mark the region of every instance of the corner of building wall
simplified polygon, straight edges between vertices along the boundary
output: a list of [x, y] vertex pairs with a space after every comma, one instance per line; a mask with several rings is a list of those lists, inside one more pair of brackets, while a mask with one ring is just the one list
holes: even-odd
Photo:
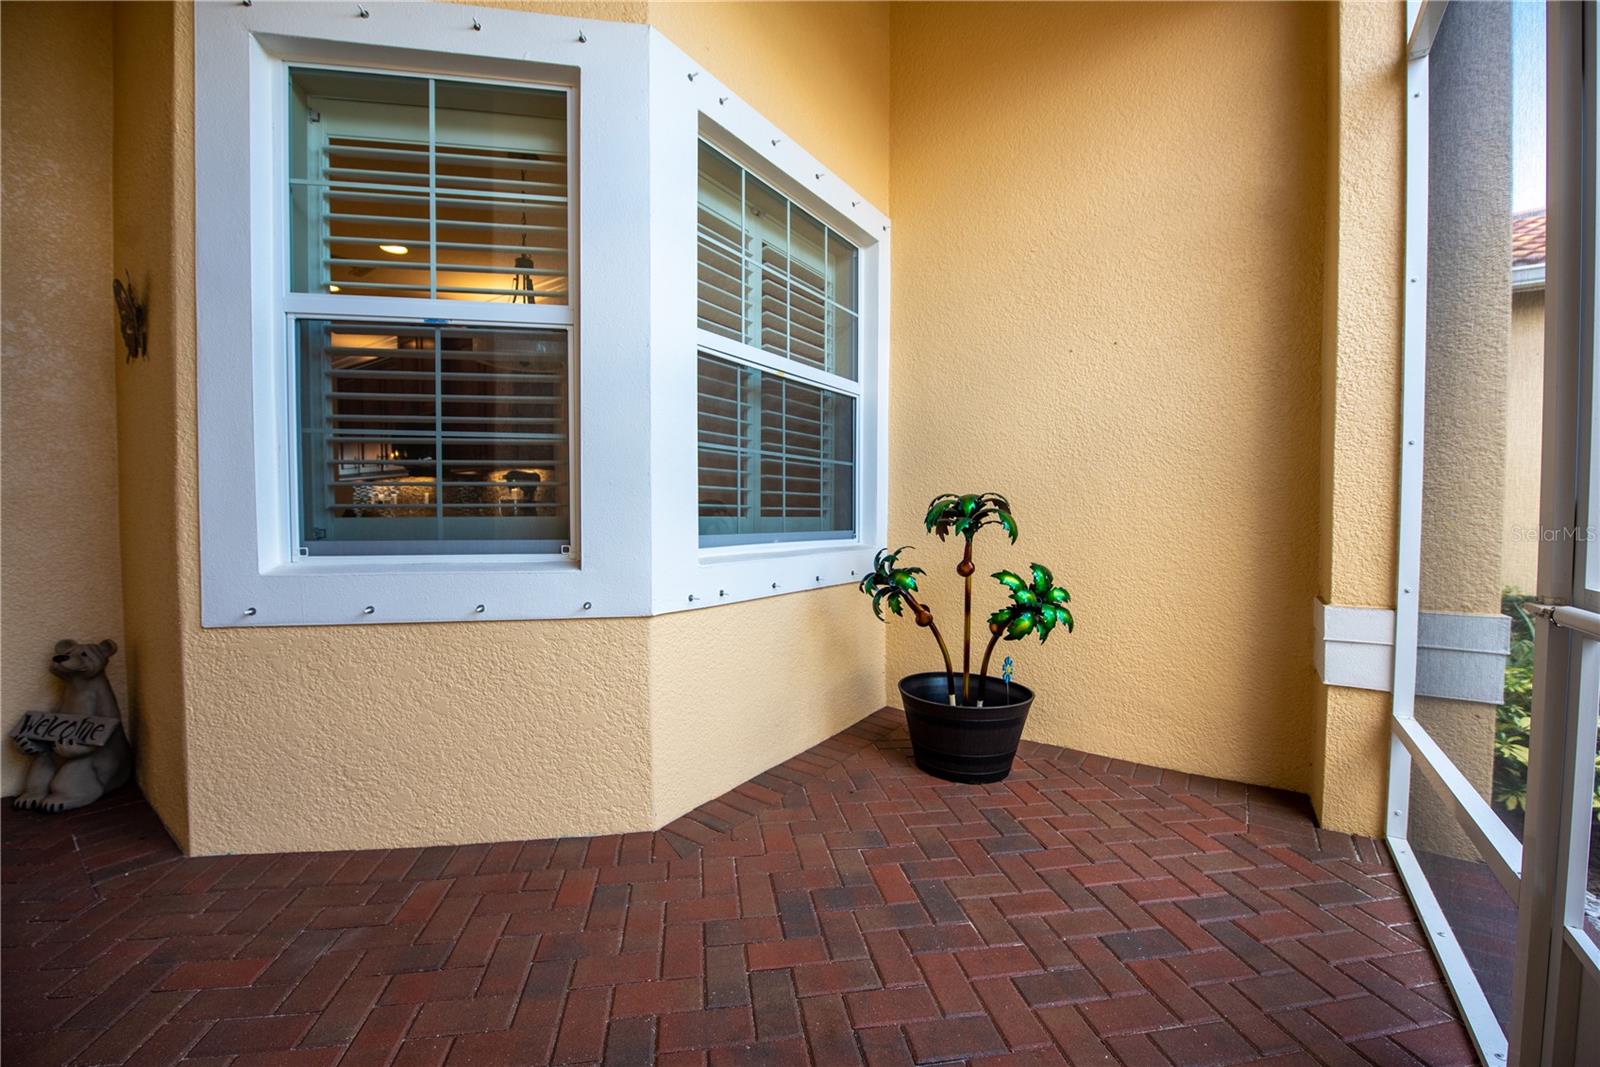
[[1327, 803], [1327, 746], [1328, 690], [1327, 686], [1318, 685], [1314, 694], [1312, 710], [1312, 746], [1307, 793], [1317, 817], [1321, 819]]
[[[56, 639], [113, 640], [124, 649], [121, 545], [117, 533], [115, 378], [119, 343], [110, 291], [103, 284], [112, 270], [111, 196], [112, 154], [111, 12], [106, 4], [4, 4], [4, 190], [4, 401], [4, 485], [3, 660], [0, 664], [0, 729], [8, 731], [25, 710], [52, 707], [59, 699], [59, 683], [45, 667]], [[0, 795], [21, 793], [31, 760], [7, 743], [0, 755]], [[107, 666], [107, 677], [126, 707], [126, 655], [116, 655]]]
[[192, 10], [186, 5], [114, 5], [113, 82], [114, 86], [113, 191], [114, 268], [118, 276], [126, 272], [148, 299], [149, 353], [146, 359], [120, 363], [117, 372], [119, 526], [123, 552], [124, 616], [130, 723], [136, 746], [140, 787], [172, 835], [186, 851], [191, 847], [184, 668], [185, 589], [183, 556], [192, 545], [192, 512], [181, 501], [180, 481], [193, 471], [192, 436], [183, 435], [184, 389], [193, 375], [192, 209], [192, 146], [178, 137], [184, 107], [192, 107]]
[[1341, 687], [1326, 687], [1325, 772], [1321, 794], [1312, 798], [1319, 825], [1328, 830], [1371, 837], [1383, 836], [1388, 760], [1390, 693]]
[[882, 630], [852, 586], [840, 586], [651, 617], [649, 651], [652, 810], [657, 827], [765, 772], [882, 708], [886, 655]]
[[870, 201], [888, 209], [889, 181], [891, 7], [898, 6], [882, 2], [772, 2], [766, 3], [656, 2], [646, 4], [648, 24], [709, 70], [798, 143], [817, 155]]
[[[1318, 593], [1326, 605], [1392, 606], [1394, 593], [1399, 487], [1399, 397], [1403, 204], [1403, 73], [1400, 68], [1401, 5], [1337, 5], [1328, 6], [1328, 182], [1326, 195], [1321, 420], [1322, 445]], [[1330, 830], [1376, 836], [1382, 833], [1387, 780], [1390, 693], [1320, 684], [1315, 698], [1311, 798], [1320, 823]]]

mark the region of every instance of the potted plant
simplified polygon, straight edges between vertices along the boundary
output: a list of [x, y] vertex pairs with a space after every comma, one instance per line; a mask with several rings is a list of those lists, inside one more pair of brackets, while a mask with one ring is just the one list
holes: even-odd
[[873, 570], [859, 585], [871, 597], [874, 613], [884, 622], [883, 605], [899, 616], [909, 607], [917, 626], [928, 629], [940, 648], [945, 669], [909, 675], [899, 681], [915, 760], [920, 768], [939, 777], [958, 782], [993, 782], [1008, 776], [1034, 695], [1027, 686], [989, 677], [989, 665], [997, 642], [1020, 639], [1036, 632], [1042, 644], [1058, 624], [1073, 630], [1069, 591], [1057, 585], [1050, 569], [1032, 562], [1028, 578], [1004, 569], [992, 575], [1007, 591], [1010, 601], [987, 617], [990, 634], [975, 680], [971, 671], [973, 548], [975, 535], [986, 526], [997, 526], [1015, 543], [1019, 530], [1006, 497], [992, 493], [975, 494], [941, 494], [932, 501], [925, 517], [925, 528], [943, 541], [952, 533], [963, 538], [963, 555], [955, 570], [964, 582], [963, 640], [959, 679], [948, 645], [929, 608], [918, 598], [920, 567], [900, 567], [899, 559], [909, 548], [878, 550]]

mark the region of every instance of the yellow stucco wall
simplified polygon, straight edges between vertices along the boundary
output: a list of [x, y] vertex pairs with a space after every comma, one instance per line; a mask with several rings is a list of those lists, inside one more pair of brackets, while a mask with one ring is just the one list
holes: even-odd
[[703, 610], [659, 616], [650, 620], [650, 669], [656, 822], [663, 823], [845, 728], [883, 704], [885, 650], [883, 629], [854, 587], [842, 586]]
[[1542, 433], [1544, 330], [1544, 291], [1540, 288], [1513, 293], [1511, 311], [1510, 359], [1507, 374], [1506, 426], [1506, 469], [1503, 507], [1502, 584], [1527, 594], [1536, 590]]
[[[1074, 590], [1080, 634], [1006, 647], [1041, 691], [1030, 736], [1168, 766], [1313, 791], [1359, 764], [1378, 694], [1324, 693], [1312, 674], [1308, 604], [1316, 591], [1375, 588], [1392, 569], [1392, 537], [1377, 537], [1393, 475], [1369, 455], [1346, 461], [1319, 422], [1325, 362], [1324, 236], [1338, 234], [1346, 270], [1362, 250], [1387, 254], [1385, 221], [1323, 215], [1394, 178], [1381, 151], [1349, 186], [1325, 177], [1341, 136], [1325, 124], [1330, 22], [1314, 5], [1169, 6], [565, 3], [511, 0], [503, 6], [653, 23], [896, 218], [891, 498], [895, 542], [915, 544], [944, 592], [932, 599], [953, 634], [956, 555], [925, 540], [917, 523], [929, 495], [948, 488], [1010, 490], [1025, 538], [1013, 551], [985, 533], [981, 572], [1043, 560]], [[927, 635], [875, 621], [847, 587], [643, 620], [204, 631], [199, 626], [193, 307], [192, 10], [145, 3], [116, 11], [115, 263], [152, 282], [152, 361], [116, 372], [129, 690], [140, 717], [142, 783], [173, 832], [193, 851], [328, 848], [595, 832], [657, 824], [785, 758], [878, 706], [897, 677], [937, 662]], [[1363, 315], [1393, 316], [1374, 266], [1368, 278], [1335, 287], [1338, 345], [1378, 345], [1350, 398], [1354, 434], [1383, 432], [1383, 319], [1366, 334]], [[1339, 532], [1319, 567], [1317, 528], [1326, 508], [1349, 519]], [[1320, 748], [1321, 725], [1359, 735], [1348, 751]], [[1370, 119], [1389, 90], [1367, 67]], [[1331, 461], [1349, 492], [1317, 493]], [[935, 421], [949, 413], [964, 432], [943, 434]]]
[[[1028, 736], [1147, 763], [1302, 790], [1308, 787], [1314, 675], [1308, 609], [1316, 584], [1319, 359], [1325, 146], [1324, 13], [1313, 5], [978, 5], [893, 9], [894, 341], [890, 508], [893, 542], [917, 544], [914, 561], [930, 568], [931, 604], [950, 629], [959, 609], [953, 545], [940, 550], [921, 533], [921, 511], [936, 491], [1006, 490], [1015, 504], [1023, 538], [1014, 550], [990, 532], [979, 543], [980, 574], [1037, 560], [1051, 565], [1073, 594], [1078, 633], [1005, 646], [1019, 661], [1018, 679], [1038, 688]], [[889, 678], [934, 667], [938, 657], [926, 633], [891, 627]], [[980, 604], [993, 604], [998, 586], [983, 578]]]
[[[142, 700], [181, 709], [188, 774], [145, 760], [145, 788], [192, 853], [347, 848], [615, 832], [659, 824], [811, 745], [880, 706], [883, 686], [883, 637], [861, 623], [860, 605], [831, 590], [653, 619], [459, 625], [204, 630], [199, 625], [194, 312], [163, 307], [159, 326], [174, 336], [160, 373], [124, 381], [121, 408], [129, 430], [159, 418], [178, 431], [124, 472], [124, 484], [140, 486], [124, 503], [124, 543], [167, 543], [176, 565], [141, 576], [140, 617], [152, 634], [174, 635], [172, 655], [148, 658], [134, 685]], [[796, 45], [820, 40], [824, 23], [859, 19], [849, 65], [887, 69], [887, 20], [878, 6], [778, 5], [774, 11], [793, 38], [758, 34], [741, 50], [740, 36], [760, 28], [733, 5], [674, 5], [670, 35], [739, 91], [770, 98], [769, 117], [788, 131], [808, 131], [806, 146], [831, 166], [887, 193], [887, 79], [866, 78], [820, 95], [796, 89], [817, 68]], [[134, 5], [151, 9], [130, 19], [117, 47], [175, 59], [177, 88], [129, 86], [129, 143], [157, 147], [126, 192], [171, 204], [167, 233], [130, 233], [131, 260], [161, 263], [172, 243], [173, 292], [193, 293], [192, 13], [188, 6]], [[587, 17], [645, 18], [646, 5], [515, 3], [507, 6]], [[161, 92], [168, 94], [165, 130], [132, 125], [156, 110]], [[141, 226], [119, 189], [119, 225]], [[811, 631], [798, 640], [784, 630], [800, 616]], [[753, 686], [752, 663], [772, 667]]]
[[[1394, 4], [1327, 5], [1329, 122], [1322, 339], [1321, 480], [1318, 594], [1329, 605], [1393, 607], [1397, 533], [1403, 231], [1404, 123], [1403, 10]], [[1313, 765], [1309, 793], [1323, 825], [1346, 832], [1377, 834], [1382, 829], [1391, 697], [1387, 692], [1318, 686], [1313, 714]]]
[[[112, 86], [104, 74], [113, 56], [109, 6], [5, 4], [0, 10], [4, 106], [0, 150], [4, 160], [0, 286], [4, 293], [3, 374], [3, 443], [0, 591], [4, 604], [0, 659], [0, 729], [7, 730], [23, 710], [54, 707], [58, 688], [47, 670], [55, 641], [64, 637], [93, 641], [111, 637], [123, 645], [120, 545], [117, 534], [117, 439], [114, 415], [115, 369], [121, 355], [111, 294]], [[10, 743], [0, 743], [0, 793], [18, 792], [28, 763]], [[124, 694], [124, 655], [112, 658], [109, 673], [119, 697]]]
[[834, 172], [884, 211], [890, 207], [890, 124], [889, 3], [852, 2], [658, 2], [650, 4], [649, 21], [681, 48], [698, 59], [777, 126], [827, 162]]
[[149, 292], [150, 360], [121, 366], [117, 378], [120, 506], [129, 696], [135, 723], [140, 785], [180, 844], [189, 842], [188, 714], [192, 695], [185, 684], [185, 635], [198, 619], [198, 580], [194, 378], [194, 306], [192, 150], [177, 131], [192, 127], [191, 10], [184, 5], [118, 4], [114, 6], [115, 172], [113, 195], [116, 266], [143, 280]]

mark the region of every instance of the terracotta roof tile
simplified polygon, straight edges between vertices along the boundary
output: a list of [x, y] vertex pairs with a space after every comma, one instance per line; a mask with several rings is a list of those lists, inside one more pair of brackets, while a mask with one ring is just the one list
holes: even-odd
[[1546, 213], [1543, 209], [1515, 214], [1512, 219], [1512, 255], [1513, 267], [1544, 263], [1546, 255]]

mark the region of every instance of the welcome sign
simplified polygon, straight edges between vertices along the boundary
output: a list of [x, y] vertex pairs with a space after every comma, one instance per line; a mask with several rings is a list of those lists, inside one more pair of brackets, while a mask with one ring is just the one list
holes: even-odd
[[62, 744], [101, 747], [109, 740], [119, 723], [116, 719], [85, 715], [70, 715], [42, 712], [25, 712], [10, 733], [12, 739], [36, 741], [49, 745]]

